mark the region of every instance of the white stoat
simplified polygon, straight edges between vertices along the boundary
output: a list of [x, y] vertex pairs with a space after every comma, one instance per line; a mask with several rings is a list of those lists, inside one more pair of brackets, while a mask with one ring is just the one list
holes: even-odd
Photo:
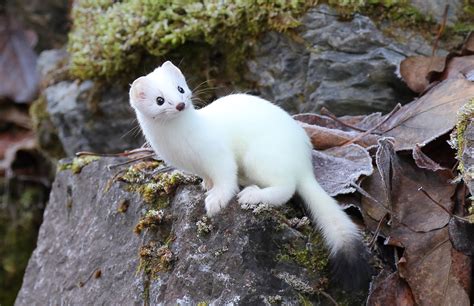
[[[337, 273], [349, 280], [344, 283], [360, 283], [368, 281], [369, 270], [366, 260], [366, 252], [358, 229], [333, 198], [328, 195], [317, 182], [313, 173], [311, 153], [312, 147], [309, 139], [304, 130], [282, 109], [261, 98], [246, 94], [234, 94], [226, 96], [199, 110], [195, 110], [191, 100], [192, 94], [181, 71], [168, 60], [152, 72], [135, 80], [130, 88], [130, 101], [146, 139], [158, 155], [168, 163], [187, 172], [200, 176], [208, 190], [205, 205], [208, 215], [213, 216], [223, 209], [237, 193], [238, 203], [256, 204], [263, 203], [273, 206], [283, 205], [297, 192], [304, 200], [316, 224], [323, 234], [337, 269]], [[239, 193], [239, 185], [247, 186]]]

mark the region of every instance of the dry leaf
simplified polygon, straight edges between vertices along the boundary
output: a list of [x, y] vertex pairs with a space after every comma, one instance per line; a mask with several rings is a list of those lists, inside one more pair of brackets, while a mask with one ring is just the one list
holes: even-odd
[[457, 119], [457, 111], [474, 96], [474, 83], [464, 79], [447, 79], [436, 86], [423, 96], [417, 100], [405, 105], [386, 122], [380, 129], [384, 131], [384, 136], [389, 136], [395, 138], [395, 147], [397, 151], [404, 150], [413, 150], [417, 144], [423, 146], [435, 139], [449, 132], [455, 126]]
[[383, 270], [377, 277], [372, 284], [367, 303], [368, 306], [383, 306], [387, 305], [402, 306], [414, 306], [415, 304], [414, 297], [409, 287], [405, 281], [399, 277], [398, 273], [396, 272], [389, 274], [387, 271]]
[[357, 191], [353, 186], [361, 176], [368, 176], [372, 174], [373, 170], [372, 161], [370, 156], [366, 150], [360, 146], [353, 144], [345, 147], [337, 147], [324, 151], [319, 151], [313, 150], [313, 163], [315, 176], [323, 188], [332, 196], [351, 193]]
[[401, 62], [400, 67], [400, 74], [405, 82], [411, 90], [418, 93], [422, 93], [428, 86], [430, 82], [427, 76], [432, 72], [440, 72], [444, 71], [446, 58], [444, 57], [437, 57], [415, 56], [411, 56], [413, 57], [408, 57]]
[[[335, 147], [339, 147], [352, 140], [358, 137], [363, 133], [352, 131], [345, 131], [337, 129], [328, 128], [316, 125], [311, 125], [301, 122], [298, 123], [303, 127], [310, 138], [314, 148], [317, 149], [322, 150]], [[375, 145], [377, 142], [378, 136], [369, 134], [370, 135], [365, 135], [354, 143], [364, 147], [369, 147]]]
[[19, 103], [25, 103], [31, 101], [37, 93], [39, 78], [36, 69], [36, 65], [37, 57], [32, 47], [32, 32], [28, 32], [22, 29], [18, 23], [5, 16], [0, 16], [0, 97], [7, 97]]
[[471, 259], [453, 248], [450, 241], [447, 228], [440, 229], [427, 233], [415, 233], [403, 226], [397, 226], [390, 234], [398, 238], [405, 248], [404, 256], [398, 266], [400, 275], [406, 280], [410, 287], [418, 305], [470, 305], [469, 295], [470, 287]]

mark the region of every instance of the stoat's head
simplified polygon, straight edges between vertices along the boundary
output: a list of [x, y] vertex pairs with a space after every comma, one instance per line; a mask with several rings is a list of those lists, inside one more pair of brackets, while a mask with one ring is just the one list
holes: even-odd
[[193, 106], [191, 100], [192, 93], [188, 86], [184, 77], [180, 70], [169, 61], [167, 61], [150, 73], [135, 80], [131, 86], [130, 93], [130, 104], [136, 111], [151, 119], [158, 120], [174, 118], [194, 107]]

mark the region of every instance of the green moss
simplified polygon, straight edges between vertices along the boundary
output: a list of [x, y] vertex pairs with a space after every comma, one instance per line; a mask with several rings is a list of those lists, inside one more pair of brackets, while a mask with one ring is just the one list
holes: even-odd
[[48, 192], [41, 186], [27, 183], [13, 179], [7, 182], [4, 178], [0, 178], [0, 194], [2, 194], [2, 204], [0, 207], [0, 304], [5, 305], [13, 305], [18, 291], [21, 287], [24, 271], [26, 267], [30, 256], [36, 244], [38, 229], [41, 223], [44, 207]]
[[100, 159], [100, 157], [99, 156], [89, 155], [83, 155], [85, 156], [76, 157], [73, 159], [71, 163], [62, 163], [58, 164], [58, 171], [71, 170], [72, 174], [77, 174], [81, 172], [83, 168], [92, 162]]
[[169, 244], [160, 245], [155, 242], [149, 242], [141, 247], [139, 251], [140, 263], [138, 269], [139, 271], [143, 271], [150, 279], [156, 278], [160, 272], [164, 272], [169, 271], [175, 258], [171, 250]]
[[298, 265], [303, 266], [312, 272], [317, 272], [323, 274], [328, 274], [329, 255], [328, 251], [320, 234], [316, 232], [308, 225], [304, 231], [308, 234], [308, 240], [306, 244], [288, 244], [283, 247], [282, 252], [277, 255], [277, 260], [287, 262], [296, 262]]
[[58, 159], [66, 155], [63, 147], [58, 135], [57, 129], [53, 124], [47, 111], [47, 103], [45, 98], [42, 94], [38, 99], [31, 104], [29, 111], [30, 117], [32, 118], [33, 126], [37, 140], [38, 146], [41, 151], [46, 153], [46, 155], [54, 159]]
[[129, 167], [127, 171], [116, 179], [127, 183], [127, 190], [140, 193], [147, 204], [152, 204], [154, 208], [163, 208], [168, 206], [169, 202], [169, 195], [171, 195], [179, 185], [187, 183], [196, 183], [196, 178], [185, 176], [180, 172], [176, 171], [159, 173], [155, 175], [150, 174], [162, 163], [157, 161], [145, 161], [136, 164]]
[[166, 213], [163, 209], [157, 210], [153, 209], [149, 209], [146, 213], [144, 217], [140, 219], [140, 220], [137, 224], [134, 229], [135, 234], [139, 234], [145, 229], [154, 229], [161, 224], [170, 220], [171, 216], [167, 214]]
[[136, 68], [144, 56], [163, 56], [188, 42], [204, 42], [211, 46], [232, 45], [237, 48], [249, 42], [259, 34], [271, 29], [281, 31], [297, 26], [296, 17], [317, 1], [270, 1], [266, 0], [250, 1], [242, 1], [234, 0], [223, 3], [210, 0], [199, 1], [183, 1], [177, 2], [141, 0], [105, 1], [85, 0], [75, 3], [72, 12], [73, 28], [69, 36], [68, 49], [71, 55], [71, 73], [80, 78], [111, 78]]

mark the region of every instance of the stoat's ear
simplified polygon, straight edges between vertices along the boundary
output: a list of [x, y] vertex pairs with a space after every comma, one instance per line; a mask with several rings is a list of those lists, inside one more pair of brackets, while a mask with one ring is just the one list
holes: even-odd
[[182, 73], [179, 68], [174, 65], [171, 61], [167, 61], [163, 63], [161, 67], [165, 69], [170, 72], [182, 74]]
[[145, 82], [146, 80], [144, 76], [138, 78], [132, 83], [129, 94], [130, 98], [130, 102], [137, 102], [142, 101], [146, 99], [145, 86]]

